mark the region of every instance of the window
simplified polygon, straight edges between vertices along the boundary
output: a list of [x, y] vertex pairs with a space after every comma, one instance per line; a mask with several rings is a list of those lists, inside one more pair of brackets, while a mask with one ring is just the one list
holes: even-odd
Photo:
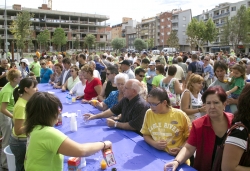
[[170, 18], [166, 18], [168, 19], [169, 22], [170, 20]]
[[170, 32], [168, 32], [167, 35], [170, 35]]
[[163, 40], [160, 41], [163, 42]]
[[169, 28], [172, 26], [168, 25], [166, 26]]
[[186, 27], [186, 24], [183, 24], [183, 27]]
[[103, 35], [100, 35], [100, 38], [103, 38]]
[[161, 19], [161, 22], [164, 22], [164, 19]]
[[187, 20], [186, 19], [185, 15], [184, 17], [183, 15], [183, 21]]
[[164, 33], [161, 33], [161, 35], [164, 35]]
[[162, 29], [164, 29], [164, 26], [161, 26]]
[[236, 5], [235, 7], [231, 7], [231, 11], [236, 11]]

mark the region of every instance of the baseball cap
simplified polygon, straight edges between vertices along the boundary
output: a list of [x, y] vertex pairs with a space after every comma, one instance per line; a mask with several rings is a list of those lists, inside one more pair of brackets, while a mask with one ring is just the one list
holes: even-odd
[[143, 54], [148, 55], [147, 52], [143, 52]]
[[26, 63], [24, 64], [30, 65], [29, 61], [26, 59], [22, 59], [21, 62]]
[[156, 63], [152, 61], [151, 61], [149, 65], [156, 65]]
[[128, 60], [124, 60], [120, 63], [118, 64], [124, 64], [130, 66], [130, 61]]

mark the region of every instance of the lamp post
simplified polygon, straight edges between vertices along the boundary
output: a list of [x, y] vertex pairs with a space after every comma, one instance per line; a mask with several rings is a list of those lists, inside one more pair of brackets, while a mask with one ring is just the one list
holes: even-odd
[[7, 17], [6, 4], [6, 0], [5, 1], [5, 46], [6, 58], [7, 56], [8, 48], [7, 35]]

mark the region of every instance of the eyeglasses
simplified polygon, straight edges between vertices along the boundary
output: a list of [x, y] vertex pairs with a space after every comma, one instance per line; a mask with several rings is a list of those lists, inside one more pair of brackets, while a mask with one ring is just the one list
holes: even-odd
[[141, 77], [145, 77], [145, 75], [138, 75]]
[[156, 103], [158, 104], [150, 103], [148, 101], [148, 105], [151, 107], [155, 107], [159, 105], [159, 104], [163, 102]]
[[70, 72], [74, 72], [74, 70], [70, 70]]
[[208, 59], [204, 59], [206, 61], [210, 61]]
[[45, 65], [45, 63], [40, 64], [43, 65]]

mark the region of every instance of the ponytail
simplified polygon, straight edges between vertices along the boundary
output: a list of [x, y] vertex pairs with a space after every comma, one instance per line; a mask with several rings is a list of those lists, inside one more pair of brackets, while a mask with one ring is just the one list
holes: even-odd
[[13, 92], [14, 102], [16, 103], [20, 95], [19, 90], [19, 86], [15, 88]]

